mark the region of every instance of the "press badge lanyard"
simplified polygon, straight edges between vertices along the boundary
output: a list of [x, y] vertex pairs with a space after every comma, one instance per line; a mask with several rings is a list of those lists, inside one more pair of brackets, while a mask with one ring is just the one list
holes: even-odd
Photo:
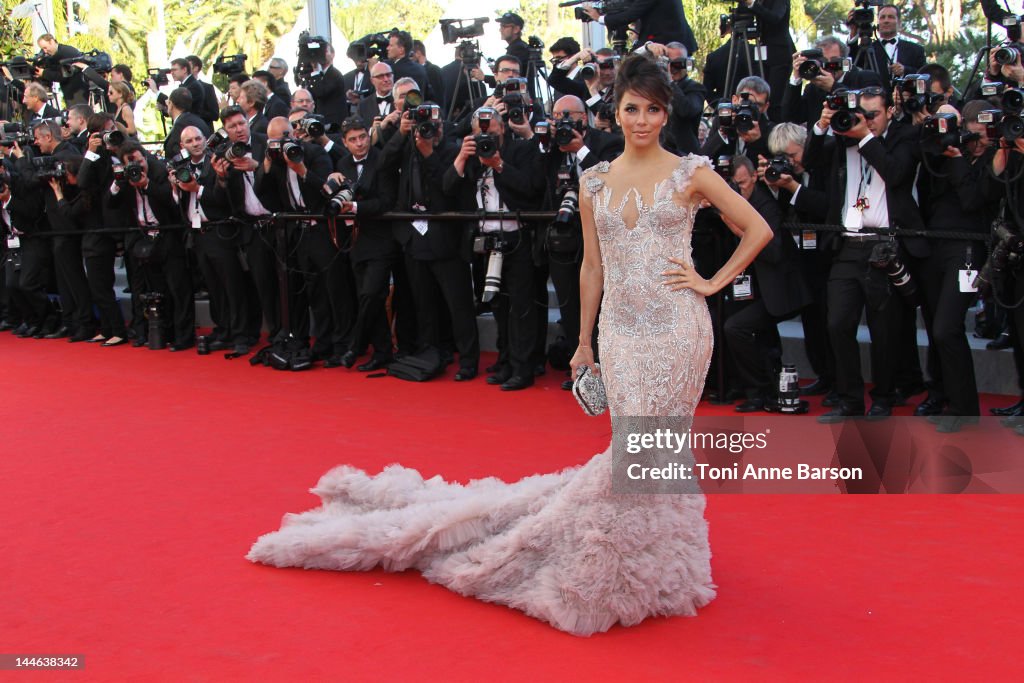
[[964, 268], [958, 271], [959, 291], [962, 293], [972, 293], [978, 291], [976, 280], [977, 271], [972, 268], [973, 264], [973, 250], [969, 244], [966, 248]]
[[860, 177], [858, 189], [858, 195], [854, 207], [862, 213], [870, 207], [870, 202], [867, 195], [873, 175], [873, 168], [867, 163], [863, 157], [858, 154], [860, 161]]

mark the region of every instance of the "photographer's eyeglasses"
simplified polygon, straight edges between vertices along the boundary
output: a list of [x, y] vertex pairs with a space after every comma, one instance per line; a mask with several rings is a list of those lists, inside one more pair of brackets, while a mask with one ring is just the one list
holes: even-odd
[[510, 74], [516, 76], [520, 75], [520, 70], [517, 68], [512, 68], [504, 67], [500, 69], [499, 68], [498, 72], [504, 74]]
[[392, 72], [388, 72], [386, 73], [385, 73], [374, 75], [370, 78], [376, 79], [385, 78], [393, 78], [393, 74]]
[[611, 60], [603, 61], [598, 63], [599, 69], [613, 69], [615, 66], [615, 62]]

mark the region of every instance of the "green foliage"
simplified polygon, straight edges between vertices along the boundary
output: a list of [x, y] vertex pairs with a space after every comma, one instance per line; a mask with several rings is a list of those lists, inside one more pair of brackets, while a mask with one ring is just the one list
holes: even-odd
[[1, 0], [2, 13], [0, 17], [0, 53], [6, 58], [14, 55], [21, 54], [31, 51], [30, 21], [26, 19], [11, 19], [10, 14], [11, 8], [19, 3], [14, 0]]
[[443, 14], [443, 8], [437, 0], [422, 0], [418, 2], [414, 0], [332, 0], [332, 19], [344, 35], [345, 39], [350, 42], [372, 33], [387, 31], [396, 27], [410, 33], [414, 38], [423, 39], [436, 27]]

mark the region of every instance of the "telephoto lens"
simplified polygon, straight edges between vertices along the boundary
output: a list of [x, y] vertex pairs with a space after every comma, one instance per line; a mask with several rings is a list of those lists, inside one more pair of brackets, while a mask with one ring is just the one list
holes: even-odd
[[489, 253], [488, 265], [485, 277], [483, 293], [481, 298], [484, 303], [492, 301], [499, 291], [501, 286], [501, 282], [503, 259], [503, 253], [499, 250], [494, 250]]
[[112, 130], [103, 133], [102, 138], [104, 145], [111, 147], [117, 147], [125, 143], [126, 138], [124, 133], [119, 130]]

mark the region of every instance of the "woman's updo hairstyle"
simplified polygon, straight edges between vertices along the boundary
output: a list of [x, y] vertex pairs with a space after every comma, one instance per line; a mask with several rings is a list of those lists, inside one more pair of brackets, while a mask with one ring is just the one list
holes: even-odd
[[620, 64], [614, 85], [615, 103], [617, 109], [623, 97], [627, 91], [631, 91], [668, 109], [672, 98], [672, 87], [667, 72], [650, 59], [643, 55], [633, 54], [626, 57]]

